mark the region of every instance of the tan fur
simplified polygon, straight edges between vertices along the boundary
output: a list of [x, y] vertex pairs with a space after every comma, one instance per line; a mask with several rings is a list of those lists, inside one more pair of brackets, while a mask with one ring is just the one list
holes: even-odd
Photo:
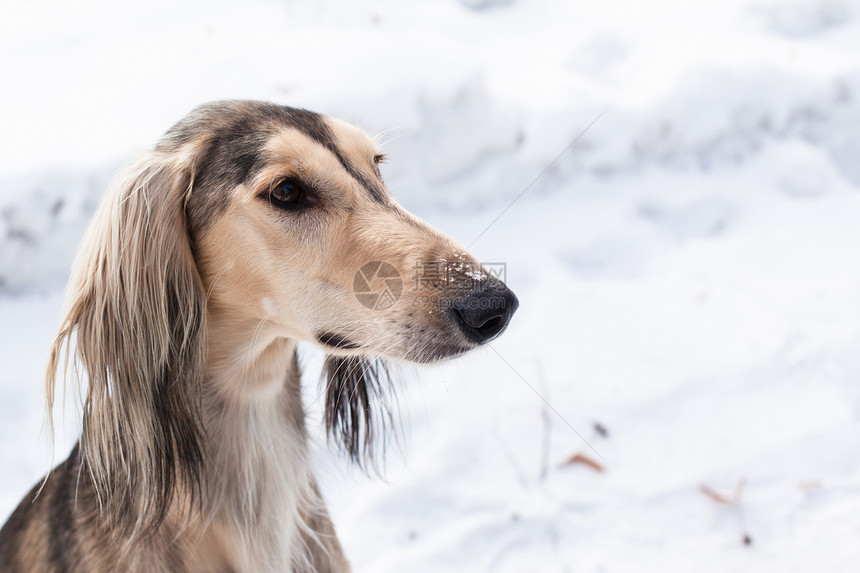
[[[418, 262], [440, 260], [479, 266], [462, 247], [406, 212], [385, 191], [373, 157], [379, 153], [370, 139], [353, 126], [307, 112], [252, 102], [224, 102], [199, 108], [171, 130], [155, 150], [130, 166], [109, 189], [82, 243], [69, 283], [66, 317], [51, 350], [46, 386], [50, 412], [56, 391], [55, 374], [65, 372], [63, 355], [80, 377], [83, 429], [80, 446], [48, 476], [34, 504], [26, 499], [0, 533], [0, 567], [12, 571], [181, 571], [186, 572], [349, 571], [307, 460], [307, 438], [295, 342], [317, 342], [320, 332], [347, 337], [353, 348], [322, 347], [332, 356], [374, 356], [410, 362], [425, 362], [455, 356], [474, 347], [436, 305], [415, 302], [446, 293], [438, 286], [412, 289], [411, 280]], [[361, 266], [376, 259], [395, 265], [405, 282], [403, 296], [388, 310], [375, 310], [356, 303], [352, 280]], [[320, 206], [298, 214], [285, 212], [264, 199], [273, 182], [285, 177], [298, 177], [319, 192]], [[239, 178], [251, 163], [244, 181], [213, 188], [212, 171]], [[255, 161], [229, 163], [241, 150]]]
[[[285, 130], [271, 139], [271, 155], [284, 158], [262, 169], [254, 187], [239, 189], [228, 211], [207, 233], [218, 240], [204, 240], [198, 253], [202, 275], [216, 277], [210, 287], [210, 308], [241, 310], [241, 318], [262, 325], [258, 338], [269, 336], [312, 340], [314, 331], [344, 330], [373, 350], [388, 357], [420, 362], [425, 360], [421, 352], [448, 333], [442, 318], [431, 305], [415, 309], [411, 303], [417, 298], [436, 294], [428, 290], [409, 291], [390, 312], [381, 313], [357, 304], [352, 290], [354, 273], [366, 262], [380, 259], [396, 266], [408, 289], [418, 261], [452, 260], [458, 256], [474, 266], [479, 265], [465, 249], [393, 203], [385, 206], [374, 203], [339, 166], [336, 159], [305, 136], [293, 130]], [[272, 213], [261, 209], [254, 197], [260, 189], [285, 172], [312, 176], [319, 186], [336, 192], [337, 203], [330, 208], [325, 220], [311, 218], [297, 229], [271, 224]], [[351, 126], [333, 120], [332, 125], [338, 137], [349, 144], [341, 146], [359, 158], [368, 175], [376, 177], [370, 160], [377, 152], [369, 138]], [[425, 341], [391, 337], [392, 328], [420, 321], [427, 330]], [[303, 301], [303, 305], [293, 305], [293, 296]], [[288, 298], [281, 297], [280, 292], [294, 293]], [[247, 252], [256, 252], [258, 257], [248, 258]], [[223, 320], [240, 320], [235, 315]], [[332, 353], [355, 354], [336, 350]]]

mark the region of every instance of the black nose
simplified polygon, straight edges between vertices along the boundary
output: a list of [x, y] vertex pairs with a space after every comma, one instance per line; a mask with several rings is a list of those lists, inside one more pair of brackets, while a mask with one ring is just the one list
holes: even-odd
[[518, 299], [511, 290], [498, 280], [493, 284], [477, 290], [473, 290], [467, 295], [453, 301], [451, 312], [461, 330], [471, 342], [485, 343], [498, 336], [506, 328], [519, 304]]

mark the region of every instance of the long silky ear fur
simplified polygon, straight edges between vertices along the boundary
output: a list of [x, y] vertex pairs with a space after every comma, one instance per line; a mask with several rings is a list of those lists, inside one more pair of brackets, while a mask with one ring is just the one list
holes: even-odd
[[324, 381], [326, 385], [325, 422], [328, 439], [341, 447], [351, 460], [361, 467], [375, 464], [376, 446], [381, 446], [383, 453], [395, 429], [395, 415], [390, 398], [394, 396], [388, 364], [381, 359], [374, 359], [363, 356], [351, 356], [345, 357], [327, 356], [324, 366]]
[[78, 253], [67, 292], [66, 316], [51, 349], [46, 382], [50, 420], [60, 357], [65, 352], [67, 367], [71, 356], [77, 374], [82, 370], [89, 382], [84, 396], [81, 391], [83, 423], [80, 447], [84, 471], [93, 484], [104, 517], [127, 536], [152, 532], [164, 519], [176, 495], [182, 495], [185, 509], [198, 499], [203, 460], [199, 414], [200, 381], [203, 373], [205, 300], [202, 284], [193, 258], [184, 209], [192, 183], [191, 169], [173, 160], [169, 154], [152, 153], [132, 165], [114, 181], [98, 209]]

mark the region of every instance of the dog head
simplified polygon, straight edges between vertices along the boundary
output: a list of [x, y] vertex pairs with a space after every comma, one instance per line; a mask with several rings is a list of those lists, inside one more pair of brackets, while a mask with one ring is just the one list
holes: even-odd
[[54, 377], [62, 347], [76, 333], [76, 356], [88, 378], [81, 449], [97, 488], [158, 522], [166, 512], [175, 480], [194, 484], [195, 470], [203, 461], [197, 402], [211, 358], [206, 339], [207, 325], [217, 318], [219, 326], [265, 328], [268, 337], [308, 341], [326, 350], [326, 423], [356, 461], [373, 440], [371, 405], [387, 370], [384, 360], [425, 363], [457, 356], [496, 337], [505, 329], [519, 302], [510, 290], [460, 245], [405, 211], [387, 191], [378, 168], [382, 157], [372, 140], [354, 126], [308, 111], [259, 102], [230, 101], [202, 105], [170, 129], [151, 152], [129, 167], [112, 185], [91, 224], [73, 269], [66, 320], [53, 348], [48, 377], [49, 401], [53, 399]]
[[404, 210], [388, 193], [378, 167], [383, 158], [371, 139], [352, 125], [307, 111], [257, 102], [214, 103], [197, 109], [167, 133], [155, 151], [190, 159], [193, 180], [186, 211], [199, 270], [211, 304], [244, 320], [263, 321], [284, 337], [315, 342], [335, 357], [374, 355], [411, 362], [429, 362], [462, 354], [502, 333], [518, 303], [508, 287], [485, 272], [478, 261], [460, 245]]

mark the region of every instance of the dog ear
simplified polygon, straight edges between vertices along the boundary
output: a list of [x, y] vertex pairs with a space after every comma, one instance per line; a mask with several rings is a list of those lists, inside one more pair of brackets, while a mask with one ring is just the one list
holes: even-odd
[[[66, 367], [70, 356], [89, 381], [85, 396], [81, 396], [84, 424], [80, 443], [83, 467], [91, 479], [100, 504], [113, 506], [105, 515], [125, 516], [128, 522], [116, 524], [133, 532], [150, 531], [162, 522], [178, 488], [197, 500], [203, 461], [199, 415], [200, 383], [203, 371], [205, 300], [202, 284], [193, 258], [184, 209], [192, 182], [191, 169], [172, 160], [169, 154], [153, 153], [128, 167], [112, 184], [97, 211], [76, 258], [68, 288], [64, 322], [51, 350], [46, 383], [50, 421], [58, 363], [65, 348]], [[73, 334], [76, 344], [71, 351]]]
[[328, 438], [342, 448], [353, 462], [363, 467], [374, 463], [377, 445], [381, 445], [383, 453], [394, 428], [394, 415], [390, 397], [394, 396], [388, 364], [381, 359], [362, 356], [327, 356], [324, 366], [324, 381], [326, 385], [325, 424]]

